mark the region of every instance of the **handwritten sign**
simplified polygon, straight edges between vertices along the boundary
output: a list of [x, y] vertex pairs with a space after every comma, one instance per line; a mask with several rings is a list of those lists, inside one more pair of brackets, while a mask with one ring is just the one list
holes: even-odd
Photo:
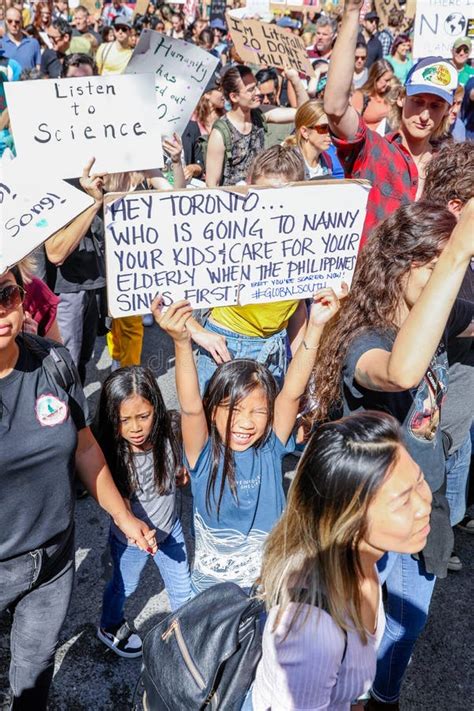
[[319, 288], [327, 286], [340, 287], [342, 280], [350, 284], [355, 266], [370, 185], [363, 181], [321, 181], [280, 188], [259, 188], [192, 190], [172, 192], [140, 192], [107, 196], [105, 211], [106, 258], [109, 310], [113, 317], [147, 313], [156, 293], [161, 293], [166, 306], [175, 300], [186, 298], [197, 308], [307, 298]]
[[[380, 27], [388, 27], [388, 20], [390, 13], [394, 10], [400, 10], [399, 0], [374, 0], [374, 4], [375, 10], [380, 19]], [[365, 14], [370, 11], [370, 6], [369, 9], [366, 9]]]
[[266, 65], [284, 69], [289, 66], [309, 76], [314, 76], [314, 72], [303, 41], [299, 36], [288, 32], [274, 24], [265, 23], [252, 19], [240, 19], [227, 13], [227, 24], [233, 41], [238, 53], [244, 62], [260, 65]]
[[149, 72], [154, 74], [160, 127], [163, 135], [172, 135], [174, 131], [182, 135], [197, 104], [208, 82], [219, 62], [217, 58], [193, 44], [182, 40], [173, 39], [155, 31], [144, 29], [126, 70], [126, 74], [138, 74]]
[[[474, 5], [468, 0], [454, 0], [445, 6], [441, 5], [438, 0], [418, 0], [416, 7], [413, 54], [414, 58], [421, 58], [427, 56], [440, 56], [446, 58], [451, 58], [452, 45], [457, 38], [466, 36], [470, 20], [474, 19]], [[473, 58], [474, 53], [470, 52]]]
[[29, 161], [31, 165], [41, 165], [42, 170], [57, 177], [77, 177], [81, 175], [85, 164], [90, 157], [96, 156], [95, 171], [109, 173], [157, 168], [163, 165], [160, 131], [156, 119], [154, 79], [149, 73], [137, 76], [88, 77], [53, 80], [10, 82], [5, 85], [11, 123], [18, 157]]
[[7, 163], [2, 161], [0, 165], [0, 274], [16, 263], [87, 208], [95, 201], [87, 194], [58, 179], [45, 181], [43, 175], [35, 171], [31, 163], [25, 164], [16, 159]]

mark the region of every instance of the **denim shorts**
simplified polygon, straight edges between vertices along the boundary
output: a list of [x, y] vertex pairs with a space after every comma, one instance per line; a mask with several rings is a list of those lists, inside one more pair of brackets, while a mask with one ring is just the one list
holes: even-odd
[[[286, 346], [287, 335], [286, 328], [266, 338], [247, 336], [224, 328], [208, 319], [204, 325], [207, 331], [225, 336], [227, 348], [232, 358], [247, 358], [252, 359], [266, 366], [274, 376], [279, 386], [282, 385], [288, 362]], [[199, 346], [197, 366], [200, 390], [202, 395], [208, 383], [218, 366], [211, 354]]]

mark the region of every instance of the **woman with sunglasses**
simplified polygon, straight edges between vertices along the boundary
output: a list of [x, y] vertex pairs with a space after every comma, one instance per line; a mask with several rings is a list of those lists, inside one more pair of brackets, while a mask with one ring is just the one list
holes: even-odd
[[[13, 267], [0, 276], [0, 446], [1, 456], [0, 479], [0, 612], [8, 609], [12, 615], [10, 681], [13, 709], [44, 711], [47, 706], [47, 697], [53, 674], [55, 650], [71, 597], [74, 572], [74, 479], [75, 473], [98, 502], [112, 517], [124, 534], [143, 550], [156, 551], [155, 533], [130, 513], [114, 483], [101, 451], [87, 425], [87, 406], [77, 373], [67, 350], [62, 346], [23, 332], [24, 315], [23, 302], [25, 293], [20, 270]], [[64, 366], [62, 377], [55, 377], [51, 368], [42, 364], [45, 357]]]
[[473, 304], [459, 300], [457, 296], [474, 251], [472, 228], [474, 216], [474, 198], [464, 208], [458, 223], [451, 211], [426, 202], [410, 203], [399, 208], [372, 232], [367, 245], [360, 253], [350, 294], [344, 301], [338, 316], [324, 332], [310, 390], [313, 410], [313, 421], [327, 421], [340, 407], [345, 415], [361, 411], [376, 410], [390, 413], [400, 422], [407, 451], [424, 473], [433, 494], [431, 530], [427, 545], [417, 558], [405, 554], [389, 553], [379, 562], [379, 571], [388, 591], [387, 626], [379, 649], [377, 672], [368, 709], [397, 709], [401, 684], [416, 641], [426, 622], [436, 576], [445, 577], [452, 550], [452, 539], [447, 502], [444, 496], [445, 460], [440, 414], [447, 387], [448, 364], [445, 344], [449, 337], [472, 337], [474, 333]]
[[332, 160], [327, 151], [331, 147], [331, 142], [327, 117], [324, 112], [322, 100], [311, 100], [306, 102], [297, 110], [295, 118], [295, 133], [284, 141], [285, 146], [297, 146], [305, 162], [305, 180], [310, 180], [322, 177], [332, 177]]

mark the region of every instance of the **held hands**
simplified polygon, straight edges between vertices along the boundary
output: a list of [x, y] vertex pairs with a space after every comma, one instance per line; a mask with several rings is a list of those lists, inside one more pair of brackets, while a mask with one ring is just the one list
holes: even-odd
[[163, 147], [164, 149], [171, 159], [172, 163], [180, 163], [181, 159], [181, 155], [183, 148], [182, 142], [180, 136], [176, 133], [174, 133], [172, 139], [163, 138]]
[[135, 517], [130, 511], [127, 511], [114, 518], [115, 523], [121, 530], [130, 542], [138, 546], [140, 549], [152, 554], [156, 553], [158, 548], [155, 536], [155, 529], [151, 530], [146, 523]]
[[104, 177], [108, 174], [106, 173], [90, 173], [95, 162], [95, 158], [93, 156], [88, 162], [84, 168], [82, 176], [80, 179], [80, 184], [86, 193], [93, 197], [96, 202], [103, 202]]
[[190, 341], [191, 337], [186, 327], [186, 322], [192, 315], [192, 308], [189, 302], [184, 300], [172, 304], [164, 314], [163, 311], [163, 301], [161, 296], [156, 296], [152, 303], [151, 308], [155, 321], [176, 343]]
[[348, 286], [344, 282], [341, 287], [341, 291], [338, 298], [332, 288], [327, 288], [317, 291], [313, 296], [313, 305], [312, 303], [309, 319], [309, 324], [319, 327], [324, 326], [338, 311], [340, 307], [340, 299], [345, 298], [348, 293]]

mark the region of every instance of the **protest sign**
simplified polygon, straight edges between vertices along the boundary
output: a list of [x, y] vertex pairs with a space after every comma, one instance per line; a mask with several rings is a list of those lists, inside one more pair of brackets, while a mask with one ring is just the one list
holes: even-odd
[[85, 7], [88, 12], [90, 16], [100, 16], [102, 11], [103, 0], [82, 0], [79, 4], [83, 7]]
[[216, 19], [221, 19], [225, 24], [226, 20], [226, 7], [227, 3], [226, 0], [211, 0], [210, 11], [210, 20], [211, 22]]
[[314, 76], [314, 71], [308, 57], [304, 43], [301, 37], [288, 32], [276, 25], [262, 22], [252, 19], [239, 19], [227, 13], [227, 24], [233, 41], [238, 53], [244, 62], [260, 65], [266, 65], [284, 69], [289, 66], [309, 76]]
[[270, 14], [270, 0], [246, 0], [246, 8], [249, 14], [254, 16], [265, 17]]
[[[391, 12], [394, 10], [400, 11], [400, 5], [398, 0], [374, 0], [374, 4], [375, 10], [380, 19], [380, 27], [388, 27], [388, 18]], [[366, 10], [366, 13], [370, 10]]]
[[44, 180], [44, 176], [35, 171], [32, 163], [24, 164], [17, 159], [9, 162], [2, 161], [0, 165], [0, 274], [12, 266], [95, 202], [92, 197], [59, 179]]
[[124, 73], [131, 74], [153, 73], [156, 90], [156, 99], [160, 129], [163, 135], [171, 136], [175, 132], [181, 135], [184, 131], [199, 100], [219, 62], [218, 58], [193, 44], [185, 41], [171, 38], [162, 34], [145, 28]]
[[160, 130], [156, 120], [154, 78], [150, 73], [137, 76], [98, 76], [67, 79], [12, 82], [4, 84], [14, 139], [18, 157], [41, 167], [43, 172], [59, 177], [80, 177], [87, 161], [94, 156], [96, 160], [93, 171], [109, 173], [156, 168], [163, 166]]
[[[414, 31], [413, 57], [418, 58], [429, 56], [440, 56], [446, 58], [451, 58], [452, 45], [457, 38], [466, 36], [470, 20], [474, 19], [474, 4], [468, 0], [454, 0], [448, 4], [444, 5], [437, 0], [417, 0]], [[471, 57], [474, 55], [471, 51]]]
[[147, 313], [157, 292], [161, 294], [166, 306], [178, 299], [188, 299], [195, 308], [307, 298], [318, 289], [328, 286], [339, 289], [343, 280], [350, 284], [355, 266], [370, 184], [363, 181], [313, 181], [283, 188], [245, 188], [129, 193], [125, 195], [107, 195], [105, 202], [105, 232], [108, 299], [110, 314], [115, 317]]
[[150, 0], [137, 0], [135, 6], [133, 16], [140, 15], [145, 15], [147, 11], [148, 7], [150, 3]]

